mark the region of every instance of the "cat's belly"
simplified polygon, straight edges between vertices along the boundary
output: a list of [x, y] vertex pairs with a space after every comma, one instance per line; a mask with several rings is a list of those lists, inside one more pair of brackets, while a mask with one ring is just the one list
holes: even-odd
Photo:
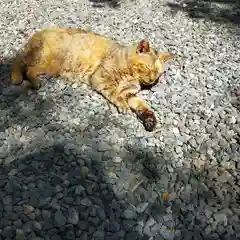
[[84, 75], [80, 73], [71, 71], [62, 71], [59, 75], [65, 79], [72, 82], [80, 82], [87, 83], [88, 85], [89, 80], [89, 76]]

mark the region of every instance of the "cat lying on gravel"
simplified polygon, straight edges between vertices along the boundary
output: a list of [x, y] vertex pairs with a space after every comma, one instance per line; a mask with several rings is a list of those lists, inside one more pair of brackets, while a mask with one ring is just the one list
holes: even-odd
[[17, 54], [13, 62], [11, 80], [11, 84], [22, 84], [24, 74], [31, 84], [32, 88], [37, 89], [41, 87], [39, 76], [44, 75], [51, 77], [55, 77], [60, 76], [71, 81], [81, 81], [88, 84], [95, 90], [101, 94], [114, 105], [115, 105], [120, 112], [125, 113], [130, 110], [136, 113], [137, 117], [142, 121], [146, 130], [153, 131], [156, 125], [156, 118], [154, 113], [146, 103], [137, 96], [142, 86], [151, 86], [157, 83], [159, 78], [164, 72], [164, 64], [166, 61], [176, 57], [176, 55], [167, 52], [159, 53], [154, 49], [150, 47], [149, 42], [145, 39], [136, 44], [132, 44], [128, 46], [123, 46], [111, 39], [105, 37], [93, 32], [88, 32], [80, 29], [66, 28], [55, 28], [53, 29], [45, 29], [35, 33], [25, 46], [23, 51]]

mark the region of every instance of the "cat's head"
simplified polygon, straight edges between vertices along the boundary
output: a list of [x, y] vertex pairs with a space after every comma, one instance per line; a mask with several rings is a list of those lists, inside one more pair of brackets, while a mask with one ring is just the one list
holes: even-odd
[[159, 79], [164, 72], [165, 71], [164, 67], [164, 63], [169, 60], [177, 57], [177, 55], [167, 52], [158, 53], [155, 49], [150, 47], [148, 40], [144, 39], [137, 44], [132, 45], [130, 48], [131, 48], [130, 61], [131, 70], [135, 78], [139, 80], [140, 83], [144, 86], [150, 86], [155, 84]]

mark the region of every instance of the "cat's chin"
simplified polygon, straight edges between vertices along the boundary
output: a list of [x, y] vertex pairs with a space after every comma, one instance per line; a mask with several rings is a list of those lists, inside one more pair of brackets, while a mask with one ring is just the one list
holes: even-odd
[[159, 81], [159, 78], [157, 79], [152, 83], [149, 84], [141, 83], [140, 84], [142, 90], [148, 90], [155, 86]]

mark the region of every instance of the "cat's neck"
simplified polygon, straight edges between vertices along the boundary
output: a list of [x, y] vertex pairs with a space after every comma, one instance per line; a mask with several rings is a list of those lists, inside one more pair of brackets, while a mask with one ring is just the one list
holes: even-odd
[[129, 81], [130, 79], [134, 79], [138, 82], [138, 75], [134, 74], [134, 70], [132, 64], [132, 58], [133, 48], [128, 46], [124, 46], [119, 44], [113, 44], [109, 49], [102, 63], [99, 67], [100, 67], [99, 70], [104, 72], [104, 75], [108, 74], [109, 75], [114, 78], [116, 78], [116, 82], [124, 79]]
[[131, 64], [131, 54], [132, 48], [128, 46], [120, 45], [116, 45], [118, 46], [113, 46], [111, 54], [112, 59], [115, 64], [114, 64], [117, 69], [115, 70], [123, 71], [129, 68]]

